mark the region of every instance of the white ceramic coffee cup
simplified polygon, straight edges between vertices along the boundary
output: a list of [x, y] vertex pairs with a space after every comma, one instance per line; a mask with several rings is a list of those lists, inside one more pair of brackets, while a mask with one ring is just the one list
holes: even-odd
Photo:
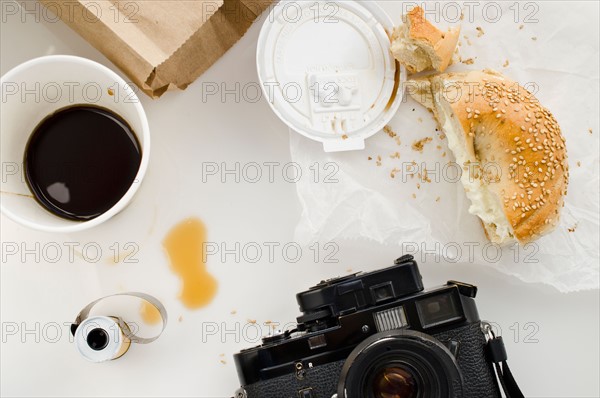
[[[105, 66], [84, 58], [62, 55], [55, 55], [37, 58], [26, 62], [12, 69], [1, 78], [0, 156], [2, 167], [0, 187], [0, 206], [2, 213], [24, 226], [50, 232], [71, 232], [83, 230], [101, 224], [123, 210], [131, 200], [139, 187], [148, 167], [150, 148], [150, 133], [146, 115], [132, 85], [125, 82], [122, 78]], [[142, 150], [142, 157], [140, 166], [134, 182], [122, 198], [111, 208], [100, 216], [88, 221], [72, 221], [54, 215], [40, 205], [33, 197], [24, 176], [23, 159], [28, 140], [37, 125], [47, 116], [59, 109], [80, 104], [91, 104], [111, 110], [126, 120], [136, 134]]]

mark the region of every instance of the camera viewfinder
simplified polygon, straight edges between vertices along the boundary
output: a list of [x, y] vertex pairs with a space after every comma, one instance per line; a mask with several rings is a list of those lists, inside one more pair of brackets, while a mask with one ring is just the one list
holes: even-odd
[[456, 290], [452, 290], [424, 298], [420, 300], [416, 301], [416, 306], [422, 326], [425, 329], [430, 328], [454, 321], [463, 319], [464, 315], [461, 308], [460, 300]]

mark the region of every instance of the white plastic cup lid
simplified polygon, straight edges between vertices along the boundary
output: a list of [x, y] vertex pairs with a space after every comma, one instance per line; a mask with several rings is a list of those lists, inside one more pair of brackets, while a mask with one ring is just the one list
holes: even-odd
[[257, 62], [259, 78], [264, 92], [274, 112], [293, 130], [309, 138], [322, 142], [326, 152], [364, 149], [366, 139], [382, 130], [395, 114], [403, 98], [404, 92], [402, 83], [406, 78], [406, 70], [398, 65], [390, 51], [390, 36], [394, 27], [390, 18], [374, 1], [303, 1], [283, 0], [274, 7], [264, 24], [260, 34], [257, 52]]

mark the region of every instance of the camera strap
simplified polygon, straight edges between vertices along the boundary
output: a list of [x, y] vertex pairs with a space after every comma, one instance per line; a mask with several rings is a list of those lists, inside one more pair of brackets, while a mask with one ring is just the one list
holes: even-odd
[[496, 374], [506, 398], [525, 398], [512, 374], [507, 363], [507, 352], [502, 337], [495, 335], [489, 323], [482, 322], [482, 328], [487, 340], [486, 350], [488, 358], [494, 366]]
[[119, 293], [102, 297], [90, 303], [80, 311], [71, 327], [71, 333], [75, 336], [75, 331], [80, 324], [86, 319], [87, 319], [93, 307], [100, 302], [110, 297], [121, 296], [131, 296], [139, 298], [149, 303], [157, 309], [161, 317], [162, 323], [162, 329], [158, 334], [150, 338], [146, 338], [135, 335], [130, 329], [121, 317], [114, 317], [119, 327], [127, 338], [132, 342], [140, 344], [147, 344], [156, 340], [163, 332], [167, 324], [167, 313], [165, 308], [162, 303], [152, 296], [144, 293], [134, 292], [130, 292], [126, 293]]

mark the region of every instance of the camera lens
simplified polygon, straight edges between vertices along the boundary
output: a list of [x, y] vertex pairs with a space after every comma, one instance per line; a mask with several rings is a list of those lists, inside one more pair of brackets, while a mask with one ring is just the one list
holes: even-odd
[[417, 381], [412, 372], [404, 367], [394, 366], [384, 368], [375, 375], [373, 382], [373, 393], [375, 398], [417, 398], [418, 388]]
[[107, 347], [109, 339], [106, 331], [100, 328], [96, 328], [91, 330], [87, 336], [87, 343], [89, 347], [96, 351], [100, 351]]
[[371, 336], [356, 346], [343, 365], [338, 384], [338, 398], [437, 398], [460, 397], [463, 393], [463, 380], [455, 358], [449, 350], [434, 337], [420, 332], [403, 329], [381, 332]]

